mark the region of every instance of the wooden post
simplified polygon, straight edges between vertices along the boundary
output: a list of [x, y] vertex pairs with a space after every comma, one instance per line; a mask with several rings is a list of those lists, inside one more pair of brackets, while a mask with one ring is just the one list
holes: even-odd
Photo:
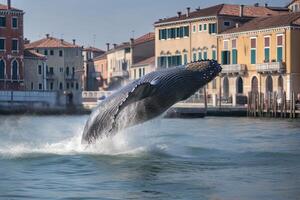
[[205, 109], [205, 113], [207, 113], [207, 99], [206, 86], [204, 86], [204, 99]]
[[284, 92], [284, 118], [288, 117], [287, 116], [287, 107], [286, 96], [286, 92]]

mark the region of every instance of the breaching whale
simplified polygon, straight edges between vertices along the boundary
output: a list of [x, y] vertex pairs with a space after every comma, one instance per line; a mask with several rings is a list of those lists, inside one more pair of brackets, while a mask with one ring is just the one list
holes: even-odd
[[125, 86], [107, 98], [97, 106], [90, 116], [85, 126], [82, 138], [82, 143], [93, 143], [99, 138], [110, 136], [127, 127], [142, 123], [160, 115], [177, 102], [185, 100], [216, 77], [222, 70], [221, 66], [214, 60], [200, 60], [183, 66], [168, 68], [152, 72], [137, 80], [136, 80]]

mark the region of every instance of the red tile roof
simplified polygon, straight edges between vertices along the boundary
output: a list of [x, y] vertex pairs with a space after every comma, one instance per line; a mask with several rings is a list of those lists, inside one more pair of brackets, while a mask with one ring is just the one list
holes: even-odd
[[134, 45], [144, 43], [146, 42], [155, 40], [155, 34], [154, 32], [150, 32], [134, 40], [134, 44], [136, 44]]
[[40, 54], [34, 51], [35, 50], [30, 50], [26, 49], [25, 51], [24, 49], [24, 56], [25, 60], [27, 58], [32, 58], [36, 59], [45, 60], [47, 57], [42, 54]]
[[43, 39], [27, 44], [25, 46], [26, 49], [43, 48], [79, 48], [80, 46], [72, 44], [72, 43], [67, 42], [63, 40], [52, 37], [51, 38], [50, 36]]
[[[8, 10], [8, 6], [3, 4], [0, 4], [0, 10]], [[12, 7], [11, 7], [11, 10], [14, 11], [23, 11]]]
[[281, 15], [276, 16], [264, 17], [255, 18], [239, 27], [230, 29], [223, 32], [221, 34], [235, 33], [240, 32], [244, 32], [254, 30], [259, 30], [271, 28], [286, 26], [299, 26], [300, 28], [300, 14], [299, 12], [297, 13], [292, 13]]
[[147, 65], [155, 65], [155, 56], [148, 58], [139, 62], [134, 64], [134, 65], [131, 66], [133, 67], [137, 67]]
[[[179, 21], [197, 18], [203, 17], [220, 16], [230, 16], [239, 17], [240, 11], [240, 6], [242, 5], [224, 4], [220, 4], [214, 6], [198, 10], [191, 12], [188, 16], [185, 14], [181, 14], [180, 17], [178, 16], [163, 19], [156, 22], [154, 23], [157, 24], [171, 22]], [[263, 16], [276, 15], [287, 12], [287, 10], [275, 9], [270, 8], [272, 7], [264, 7], [258, 6], [244, 5], [243, 12], [243, 16], [246, 17], [256, 17]]]
[[90, 46], [83, 49], [86, 51], [97, 52], [104, 53], [105, 51], [95, 47]]

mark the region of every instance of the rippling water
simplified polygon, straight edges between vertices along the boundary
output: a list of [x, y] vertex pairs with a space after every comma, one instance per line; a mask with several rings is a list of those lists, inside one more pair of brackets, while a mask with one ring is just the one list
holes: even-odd
[[0, 199], [207, 199], [211, 200], [254, 199], [300, 199], [300, 121], [235, 118], [211, 118], [186, 120], [178, 119], [158, 119], [127, 130], [110, 139], [105, 139], [90, 147], [80, 146], [81, 135], [87, 116], [54, 116], [50, 117], [14, 116], [7, 117], [2, 116], [0, 122]]

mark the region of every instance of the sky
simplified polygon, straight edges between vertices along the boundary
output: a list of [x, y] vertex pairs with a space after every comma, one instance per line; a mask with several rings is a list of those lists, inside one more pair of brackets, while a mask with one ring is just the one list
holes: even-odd
[[[24, 25], [25, 37], [32, 41], [40, 39], [48, 33], [55, 37], [64, 39], [68, 41], [72, 41], [72, 39], [76, 39], [77, 44], [87, 46], [91, 45], [106, 50], [105, 43], [119, 43], [129, 41], [129, 38], [137, 37], [154, 30], [153, 23], [161, 18], [175, 16], [178, 10], [185, 12], [187, 6], [193, 10], [199, 6], [202, 8], [222, 3], [239, 4], [252, 5], [257, 2], [263, 5], [266, 3], [273, 6], [284, 6], [292, 0], [211, 0], [207, 1], [199, 0], [11, 0], [13, 7], [24, 10], [25, 14], [24, 19]], [[0, 3], [6, 4], [7, 0], [0, 0]]]

